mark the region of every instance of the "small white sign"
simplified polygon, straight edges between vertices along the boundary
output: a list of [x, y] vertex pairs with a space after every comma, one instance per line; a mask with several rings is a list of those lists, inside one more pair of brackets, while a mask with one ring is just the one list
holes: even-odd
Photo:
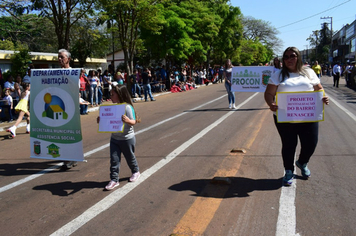
[[113, 105], [101, 105], [99, 109], [99, 115], [100, 119], [99, 126], [99, 133], [106, 133], [123, 132], [124, 126], [124, 124], [122, 120], [122, 115], [124, 115], [125, 114], [126, 104], [117, 104]]

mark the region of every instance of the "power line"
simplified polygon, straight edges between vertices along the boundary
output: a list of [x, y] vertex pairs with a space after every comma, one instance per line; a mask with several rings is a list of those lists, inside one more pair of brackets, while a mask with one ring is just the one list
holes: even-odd
[[308, 17], [292, 23], [276, 28], [278, 29], [283, 28], [289, 26], [303, 21], [311, 18], [326, 12], [341, 6], [342, 5], [346, 4], [346, 3], [351, 1], [352, 0], [347, 0], [349, 1], [346, 1], [336, 6], [330, 8], [314, 15]]

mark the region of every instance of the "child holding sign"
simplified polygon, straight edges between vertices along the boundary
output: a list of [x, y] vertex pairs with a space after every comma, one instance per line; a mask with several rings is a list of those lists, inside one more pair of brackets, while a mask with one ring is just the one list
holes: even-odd
[[[133, 126], [140, 121], [136, 116], [131, 99], [130, 94], [127, 89], [125, 85], [118, 85], [113, 87], [110, 93], [111, 99], [113, 103], [126, 103], [125, 114], [118, 118], [124, 122], [124, 127], [123, 132], [118, 132], [112, 133], [110, 143], [110, 176], [111, 180], [105, 188], [107, 190], [111, 190], [119, 185], [119, 175], [121, 159], [121, 153], [123, 154], [131, 170], [132, 174], [129, 180], [132, 182], [136, 181], [140, 176], [138, 164], [134, 153], [135, 149], [135, 145], [136, 141]], [[100, 116], [97, 119], [98, 124], [100, 121]]]

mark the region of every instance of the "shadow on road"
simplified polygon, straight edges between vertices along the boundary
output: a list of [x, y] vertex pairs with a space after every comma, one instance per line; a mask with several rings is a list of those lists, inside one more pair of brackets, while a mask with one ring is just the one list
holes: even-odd
[[221, 198], [244, 197], [248, 197], [250, 192], [257, 191], [269, 191], [276, 190], [282, 187], [282, 178], [276, 179], [254, 179], [239, 177], [228, 177], [232, 181], [228, 184], [229, 183], [213, 183], [211, 179], [207, 179], [187, 180], [178, 184], [173, 185], [168, 189], [175, 191], [192, 191], [196, 193], [190, 195], [192, 196], [206, 197], [213, 198]]
[[14, 163], [8, 163], [0, 164], [0, 176], [4, 176], [25, 175], [29, 175], [37, 173], [46, 169], [50, 167], [53, 167], [53, 164], [57, 164], [61, 161], [49, 161], [47, 162], [34, 162]]
[[66, 181], [66, 182], [55, 183], [42, 185], [34, 187], [33, 190], [43, 190], [50, 191], [53, 195], [64, 196], [68, 196], [78, 192], [82, 190], [83, 189], [90, 189], [99, 188], [103, 189], [107, 185], [108, 181], [102, 182], [95, 182], [91, 181], [77, 182]]

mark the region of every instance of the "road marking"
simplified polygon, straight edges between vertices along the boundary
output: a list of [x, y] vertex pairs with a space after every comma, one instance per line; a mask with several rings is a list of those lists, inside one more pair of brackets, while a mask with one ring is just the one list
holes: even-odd
[[[173, 235], [203, 235], [207, 227], [213, 218], [230, 186], [228, 185], [220, 187], [218, 193], [216, 193], [216, 186], [212, 184], [208, 184], [202, 192], [205, 193], [214, 193], [214, 197], [197, 197], [191, 206], [184, 215], [176, 226], [173, 231]], [[234, 177], [237, 173], [243, 160], [243, 156], [236, 154], [231, 154], [225, 158], [217, 171], [213, 177]], [[250, 136], [251, 138], [245, 140], [246, 143], [243, 145], [247, 150], [251, 147], [257, 136], [262, 127], [262, 122], [258, 122]], [[263, 116], [258, 116], [260, 121], [264, 119], [270, 113], [264, 112]]]
[[356, 116], [350, 112], [347, 108], [343, 107], [341, 104], [336, 101], [337, 100], [331, 97], [333, 96], [327, 95], [331, 98], [332, 98], [331, 102], [335, 104], [337, 106], [343, 111], [352, 119], [356, 122]]
[[[234, 114], [234, 111], [230, 111], [224, 115], [194, 136], [173, 151], [164, 158], [159, 161], [151, 167], [142, 173], [139, 181], [134, 182], [138, 184], [128, 184], [116, 190], [84, 212], [79, 216], [56, 231], [52, 234], [50, 234], [54, 236], [69, 235], [73, 233], [85, 224], [94, 218], [101, 213], [108, 209], [144, 181], [171, 161], [181, 153], [211, 130], [216, 127], [231, 115]], [[243, 106], [245, 104], [255, 97], [259, 93], [255, 93], [243, 102], [239, 107]]]
[[[63, 165], [63, 162], [61, 162], [47, 169], [41, 171], [25, 178], [14, 182], [8, 185], [4, 186], [0, 188], [0, 193], [1, 193], [8, 190], [30, 181], [39, 177], [47, 173], [55, 170], [59, 168]], [[141, 133], [145, 132], [174, 119], [175, 119], [183, 115], [187, 114], [187, 112], [184, 112], [177, 115], [157, 123], [151, 126], [136, 132], [134, 133], [137, 135]], [[85, 153], [84, 152], [84, 157], [87, 157], [106, 148], [110, 147], [110, 143], [108, 143]], [[195, 110], [214, 102], [223, 98], [227, 96], [226, 94], [217, 98], [198, 106], [190, 110]]]
[[63, 165], [63, 162], [62, 162], [53, 166], [41, 171], [31, 175], [25, 178], [21, 179], [17, 181], [7, 185], [0, 188], [0, 193], [4, 192], [17, 186], [30, 181], [43, 175], [60, 167]]
[[[288, 235], [293, 236], [297, 236], [300, 234], [296, 234], [296, 208], [295, 204], [296, 188], [296, 180], [295, 178], [292, 185], [288, 187], [286, 186], [282, 186], [281, 194], [279, 204], [279, 210], [277, 222], [276, 232], [276, 236], [284, 236]], [[296, 172], [293, 173], [296, 174]]]

